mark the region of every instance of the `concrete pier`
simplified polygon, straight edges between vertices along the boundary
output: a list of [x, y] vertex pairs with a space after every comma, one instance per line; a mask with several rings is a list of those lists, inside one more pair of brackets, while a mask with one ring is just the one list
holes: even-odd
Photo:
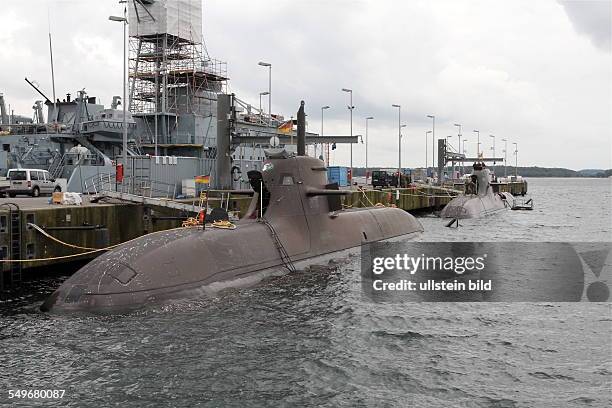
[[[83, 206], [50, 204], [50, 197], [28, 198], [0, 198], [0, 291], [19, 284], [30, 273], [36, 273], [36, 268], [47, 266], [61, 268], [64, 263], [91, 259], [105, 252], [93, 250], [106, 248], [153, 232], [181, 227], [183, 221], [190, 217], [195, 217], [200, 208], [200, 200], [196, 198], [178, 200], [170, 206], [150, 200], [137, 203], [130, 203], [110, 199], [92, 203], [89, 196], [83, 196]], [[376, 206], [374, 205], [396, 206], [407, 211], [429, 211], [440, 210], [454, 197], [463, 193], [463, 186], [442, 187], [423, 184], [416, 184], [408, 188], [390, 188], [381, 190], [367, 189], [354, 189], [351, 194], [342, 198], [344, 208]], [[224, 207], [240, 216], [246, 213], [251, 197], [244, 195], [231, 195], [227, 191], [215, 190], [209, 192], [209, 208]], [[526, 182], [495, 184], [496, 191], [508, 191], [515, 195], [526, 194]]]

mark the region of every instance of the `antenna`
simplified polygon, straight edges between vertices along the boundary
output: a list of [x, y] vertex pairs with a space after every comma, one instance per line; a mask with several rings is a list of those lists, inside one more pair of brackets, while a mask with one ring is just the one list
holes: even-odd
[[51, 75], [52, 83], [53, 105], [53, 118], [49, 117], [49, 122], [53, 121], [57, 121], [57, 103], [55, 86], [54, 71], [53, 55], [52, 48], [52, 41], [50, 23], [50, 11], [49, 6], [47, 3], [48, 9], [48, 31], [49, 41], [50, 59]]

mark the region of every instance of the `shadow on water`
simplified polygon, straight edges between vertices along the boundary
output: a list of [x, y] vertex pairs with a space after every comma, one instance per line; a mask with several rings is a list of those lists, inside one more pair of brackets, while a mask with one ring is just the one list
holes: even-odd
[[56, 265], [30, 269], [22, 272], [22, 281], [14, 286], [0, 291], [0, 316], [5, 316], [24, 313], [39, 312], [40, 303], [56, 289], [69, 277], [85, 265], [89, 261], [85, 260]]

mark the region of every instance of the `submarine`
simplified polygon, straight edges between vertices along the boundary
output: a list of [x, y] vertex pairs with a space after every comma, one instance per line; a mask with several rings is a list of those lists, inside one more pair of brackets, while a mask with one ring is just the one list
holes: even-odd
[[325, 257], [367, 243], [391, 239], [409, 239], [423, 232], [423, 227], [415, 217], [401, 209], [388, 207], [342, 208], [341, 196], [350, 192], [339, 190], [337, 183], [328, 183], [327, 170], [323, 161], [305, 155], [305, 114], [303, 100], [298, 111], [297, 155], [288, 154], [284, 149], [267, 150], [262, 171], [251, 171], [247, 174], [254, 193], [246, 214], [230, 229], [186, 227], [149, 234], [120, 245], [93, 260], [75, 273], [47, 298], [41, 307], [42, 311], [56, 313], [122, 313], [197, 296], [207, 287], [264, 275], [266, 271], [289, 269], [294, 265], [305, 266]]
[[490, 170], [485, 166], [484, 162], [477, 162], [473, 164], [473, 171], [468, 182], [466, 182], [466, 190], [464, 195], [457, 196], [453, 199], [444, 207], [440, 213], [440, 218], [446, 218], [463, 219], [483, 217], [507, 208], [512, 208], [515, 199], [512, 194], [505, 192], [494, 192], [490, 182], [491, 176]]

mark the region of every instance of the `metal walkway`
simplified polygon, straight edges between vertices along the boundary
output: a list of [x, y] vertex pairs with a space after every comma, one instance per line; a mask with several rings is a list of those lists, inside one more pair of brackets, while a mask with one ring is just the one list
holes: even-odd
[[134, 203], [169, 208], [192, 213], [198, 213], [205, 208], [200, 205], [184, 203], [181, 203], [176, 201], [164, 199], [148, 197], [129, 193], [110, 191], [100, 191], [93, 199], [106, 197], [119, 200]]

